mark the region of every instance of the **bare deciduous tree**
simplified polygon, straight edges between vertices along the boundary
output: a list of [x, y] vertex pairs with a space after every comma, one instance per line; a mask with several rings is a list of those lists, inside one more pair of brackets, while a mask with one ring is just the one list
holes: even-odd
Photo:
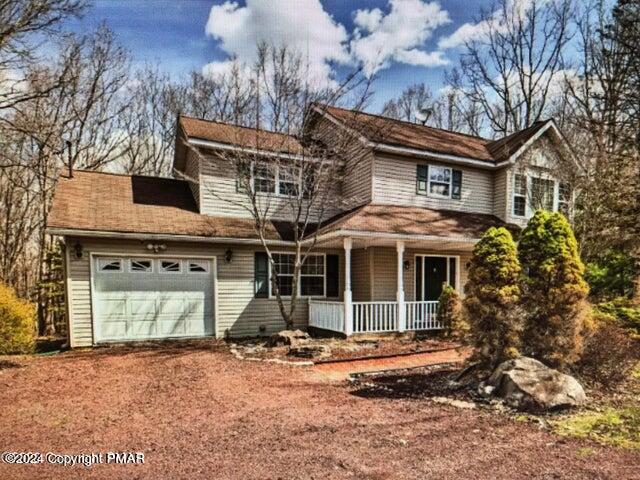
[[564, 60], [565, 48], [571, 37], [570, 20], [573, 9], [571, 0], [532, 0], [525, 2], [509, 0], [499, 0], [497, 7], [492, 11], [483, 13], [478, 23], [485, 30], [483, 35], [465, 44], [458, 69], [449, 75], [450, 87], [461, 92], [475, 105], [481, 106], [483, 115], [487, 118], [491, 130], [495, 136], [504, 136], [531, 125], [545, 114], [552, 91], [560, 83], [565, 66]]
[[[335, 214], [349, 207], [357, 199], [345, 199], [339, 195], [339, 186], [342, 180], [357, 164], [356, 156], [347, 156], [345, 152], [353, 153], [357, 143], [348, 131], [332, 130], [329, 138], [322, 128], [312, 129], [310, 123], [318, 118], [309, 112], [314, 108], [322, 111], [328, 105], [351, 98], [355, 116], [369, 98], [370, 82], [357, 71], [348, 76], [337, 88], [319, 88], [306, 82], [304, 61], [300, 56], [285, 49], [274, 49], [260, 45], [256, 64], [249, 70], [250, 76], [242, 81], [254, 86], [249, 107], [239, 112], [248, 119], [254, 119], [252, 128], [239, 129], [230, 143], [247, 147], [242, 150], [217, 150], [206, 153], [198, 149], [191, 149], [202, 161], [220, 162], [227, 171], [235, 172], [240, 198], [232, 198], [214, 185], [206, 185], [209, 194], [242, 210], [253, 220], [255, 230], [271, 266], [271, 290], [287, 327], [292, 328], [298, 303], [300, 274], [304, 268], [314, 268], [306, 263], [317, 247], [317, 233], [319, 225]], [[288, 232], [292, 243], [291, 262], [284, 265], [281, 256], [270, 242], [273, 232], [273, 220]], [[286, 152], [281, 156], [264, 155], [265, 151]], [[261, 125], [280, 134], [265, 133]]]

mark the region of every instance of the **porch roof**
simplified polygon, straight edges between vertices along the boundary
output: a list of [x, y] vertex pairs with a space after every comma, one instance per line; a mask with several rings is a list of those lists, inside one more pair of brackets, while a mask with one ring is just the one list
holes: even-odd
[[343, 215], [320, 228], [318, 232], [320, 237], [335, 236], [341, 233], [348, 234], [374, 234], [395, 236], [438, 237], [450, 239], [477, 241], [489, 227], [508, 226], [503, 221], [492, 215], [444, 210], [435, 210], [418, 207], [397, 206], [391, 205], [367, 204]]

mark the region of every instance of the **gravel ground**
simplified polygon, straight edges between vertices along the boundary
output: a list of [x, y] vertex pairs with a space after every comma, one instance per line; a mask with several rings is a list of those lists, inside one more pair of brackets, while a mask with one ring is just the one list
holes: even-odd
[[0, 479], [83, 478], [350, 479], [639, 479], [640, 452], [617, 449], [581, 440], [568, 440], [509, 419], [476, 410], [462, 410], [421, 399], [357, 396], [342, 382], [330, 382], [313, 367], [295, 367], [237, 360], [217, 344], [205, 343], [144, 349], [112, 348], [43, 357], [0, 358], [0, 451], [58, 452], [72, 454], [117, 451], [145, 452], [145, 465], [104, 465], [66, 467], [49, 465], [0, 465]]

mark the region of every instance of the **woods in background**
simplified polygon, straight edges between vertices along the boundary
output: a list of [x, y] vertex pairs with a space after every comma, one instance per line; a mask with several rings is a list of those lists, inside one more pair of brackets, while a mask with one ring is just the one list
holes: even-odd
[[[261, 95], [248, 67], [237, 62], [224, 74], [210, 75], [194, 71], [185, 78], [175, 79], [153, 64], [133, 69], [131, 58], [106, 25], [87, 35], [73, 34], [62, 29], [65, 20], [83, 15], [90, 6], [83, 0], [7, 0], [0, 3], [0, 280], [14, 287], [20, 296], [37, 301], [40, 333], [53, 329], [60, 296], [51, 286], [57, 276], [57, 246], [43, 233], [57, 177], [68, 167], [170, 176], [175, 140], [175, 123], [179, 112], [201, 118], [290, 131], [294, 113], [287, 110], [290, 105], [278, 103], [278, 89], [288, 89], [286, 74], [274, 76], [270, 118], [256, 118], [255, 99]], [[577, 195], [574, 227], [586, 262], [596, 262], [606, 252], [627, 252], [634, 263], [640, 256], [640, 57], [636, 56], [640, 37], [640, 3], [636, 0], [619, 0], [612, 10], [605, 1], [575, 2], [564, 0], [516, 2], [503, 0], [478, 19], [485, 33], [463, 45], [459, 64], [447, 72], [447, 87], [435, 93], [426, 84], [413, 85], [385, 105], [383, 114], [415, 122], [421, 110], [429, 110], [427, 125], [488, 137], [504, 136], [553, 116], [574, 147], [580, 170], [573, 185]], [[303, 71], [303, 60], [279, 50], [267, 49], [262, 52], [276, 72]]]

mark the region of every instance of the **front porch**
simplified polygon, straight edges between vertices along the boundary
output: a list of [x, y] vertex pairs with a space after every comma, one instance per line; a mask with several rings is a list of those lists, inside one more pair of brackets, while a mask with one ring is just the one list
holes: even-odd
[[355, 235], [332, 239], [324, 245], [334, 248], [341, 244], [344, 251], [344, 272], [340, 279], [343, 292], [341, 299], [308, 299], [308, 325], [313, 328], [340, 333], [349, 336], [354, 334], [423, 331], [436, 331], [447, 327], [437, 321], [438, 300], [444, 283], [451, 284], [462, 296], [462, 286], [466, 278], [466, 264], [476, 239], [408, 237], [400, 239], [393, 235], [379, 235], [374, 238]]

